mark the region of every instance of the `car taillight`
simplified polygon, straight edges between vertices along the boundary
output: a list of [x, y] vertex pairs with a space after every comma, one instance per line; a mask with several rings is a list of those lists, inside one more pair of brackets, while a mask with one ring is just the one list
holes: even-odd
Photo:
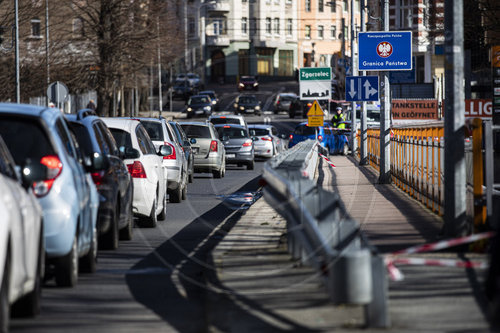
[[99, 171], [97, 172], [91, 173], [92, 178], [95, 185], [98, 186], [102, 184], [104, 179], [105, 172], [103, 171]]
[[242, 146], [244, 147], [248, 147], [251, 146], [253, 141], [249, 139], [250, 140], [246, 140], [243, 144]]
[[51, 189], [56, 178], [61, 174], [63, 165], [58, 156], [56, 155], [49, 155], [41, 158], [40, 163], [47, 167], [47, 179], [39, 182], [35, 182], [33, 185], [33, 191], [36, 196], [39, 197], [45, 196]]
[[163, 156], [163, 159], [171, 160], [175, 160], [176, 158], [176, 152], [175, 147], [171, 144], [167, 142], [164, 142], [165, 145], [168, 145], [172, 147], [172, 154], [165, 156]]
[[319, 135], [318, 136], [318, 141], [322, 141], [323, 140], [323, 136]]
[[217, 141], [213, 140], [212, 139], [210, 146], [210, 152], [217, 152], [218, 148], [218, 145]]
[[139, 161], [134, 161], [134, 163], [133, 164], [129, 164], [127, 165], [130, 175], [134, 178], [147, 178], [145, 170], [141, 162]]
[[272, 141], [274, 140], [270, 137], [261, 137], [261, 140], [268, 141]]
[[291, 133], [289, 136], [289, 140], [292, 140], [293, 139], [293, 135]]

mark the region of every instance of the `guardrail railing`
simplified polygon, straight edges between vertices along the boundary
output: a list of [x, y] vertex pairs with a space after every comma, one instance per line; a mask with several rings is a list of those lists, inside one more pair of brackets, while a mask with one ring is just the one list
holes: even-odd
[[310, 140], [302, 142], [265, 164], [263, 176], [267, 184], [263, 190], [265, 200], [287, 220], [287, 232], [288, 250], [292, 257], [312, 266], [322, 275], [330, 297], [335, 304], [344, 304], [363, 305], [365, 309], [365, 319], [367, 327], [389, 327], [390, 323], [387, 302], [388, 285], [384, 260], [369, 243], [355, 220], [349, 218], [338, 194], [328, 192], [312, 180], [318, 167], [319, 159], [318, 152], [322, 152], [322, 147], [315, 141]]

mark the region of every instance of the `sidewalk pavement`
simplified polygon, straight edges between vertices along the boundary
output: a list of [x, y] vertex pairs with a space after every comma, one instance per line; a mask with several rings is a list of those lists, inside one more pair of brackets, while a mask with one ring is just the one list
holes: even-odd
[[[286, 221], [261, 198], [248, 209], [213, 251], [213, 260], [216, 267], [219, 290], [214, 300], [217, 304], [210, 315], [217, 324], [210, 328], [210, 332], [272, 332], [281, 331], [362, 332], [373, 331], [406, 332], [487, 332], [486, 301], [482, 291], [486, 270], [428, 266], [399, 266], [405, 278], [400, 282], [389, 281], [389, 309], [392, 325], [388, 330], [364, 328], [364, 315], [362, 306], [333, 305], [330, 301], [321, 277], [311, 268], [291, 259], [286, 249]], [[359, 167], [353, 158], [342, 156], [335, 156], [330, 159], [337, 168], [333, 168], [322, 161], [316, 179], [326, 189], [339, 193], [349, 214], [359, 222], [369, 239], [382, 253], [386, 253], [435, 240], [441, 227], [442, 220], [392, 185], [376, 184], [376, 174], [371, 167]], [[484, 254], [440, 252], [411, 257], [468, 260], [488, 260]]]

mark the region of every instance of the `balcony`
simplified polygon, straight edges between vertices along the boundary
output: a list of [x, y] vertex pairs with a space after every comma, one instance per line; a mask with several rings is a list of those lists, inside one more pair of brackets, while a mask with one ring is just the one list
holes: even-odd
[[230, 40], [228, 36], [226, 35], [218, 35], [216, 36], [206, 36], [206, 45], [209, 46], [225, 47], [230, 45]]
[[212, 2], [214, 3], [207, 3], [206, 7], [208, 12], [229, 12], [231, 8], [229, 1], [225, 0], [216, 0]]

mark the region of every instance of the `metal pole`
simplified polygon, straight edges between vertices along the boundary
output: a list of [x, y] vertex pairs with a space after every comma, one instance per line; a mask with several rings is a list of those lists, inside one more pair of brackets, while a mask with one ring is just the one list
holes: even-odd
[[173, 110], [173, 108], [172, 101], [173, 103], [172, 92], [173, 94], [172, 89], [173, 69], [173, 65], [171, 65], [170, 68], [170, 74], [169, 80], [170, 84], [169, 91], [169, 109], [171, 113]]
[[159, 15], [157, 18], [157, 22], [158, 42], [158, 76], [159, 96], [159, 116], [163, 115], [162, 114], [163, 109], [162, 90], [162, 85], [161, 62], [161, 58], [160, 37], [160, 32]]
[[20, 94], [20, 79], [19, 58], [19, 29], [18, 0], [15, 0], [15, 66], [16, 84], [15, 82], [16, 88], [16, 103], [20, 103], [21, 99]]
[[49, 54], [49, 0], [46, 0], [46, 11], [45, 15], [46, 25], [46, 44], [45, 42], [46, 48], [46, 66], [47, 84], [47, 89], [50, 84], [50, 66], [49, 59], [50, 61]]
[[[381, 73], [381, 111], [380, 134], [380, 166], [379, 183], [383, 184], [387, 184], [391, 182], [390, 169], [390, 94], [389, 73], [386, 71]], [[384, 31], [389, 31], [389, 0], [384, 0], [383, 11]]]
[[184, 53], [185, 51], [184, 58], [184, 70], [187, 71], [188, 65], [188, 57], [189, 53], [188, 48], [188, 33], [187, 28], [188, 30], [187, 15], [187, 1], [184, 1], [184, 26], [184, 38], [185, 48]]
[[[361, 130], [360, 141], [361, 139], [360, 146], [360, 158], [359, 165], [367, 165], [367, 117], [366, 102], [363, 101], [361, 105]], [[361, 0], [360, 3], [361, 9], [360, 13], [361, 13], [360, 23], [362, 32], [366, 32], [365, 17], [365, 0]], [[361, 76], [366, 76], [366, 71], [361, 71]], [[359, 48], [359, 43], [358, 46]]]
[[[355, 1], [351, 0], [351, 56], [351, 60], [352, 76], [358, 76], [358, 70], [356, 64], [356, 47], [355, 43], [356, 33], [356, 27], [354, 11], [354, 5]], [[357, 148], [356, 136], [357, 132], [357, 125], [356, 106], [356, 102], [352, 102], [351, 107], [351, 140], [352, 144], [351, 155], [354, 156]]]
[[463, 5], [462, 1], [445, 0], [445, 29], [446, 33], [445, 42], [445, 100], [444, 123], [445, 138], [444, 157], [444, 221], [443, 232], [445, 237], [455, 237], [465, 235], [468, 231], [466, 217], [466, 174], [464, 146], [464, 134], [465, 116], [463, 110], [465, 109], [463, 79], [464, 78], [463, 69], [464, 62], [463, 55]]
[[200, 5], [198, 12], [200, 16], [200, 20], [199, 21], [201, 26], [200, 45], [200, 50], [202, 69], [202, 83], [205, 84], [205, 72], [206, 68], [205, 61], [205, 51], [206, 35], [205, 28], [206, 30], [205, 21], [205, 12], [202, 16], [201, 11], [202, 6], [204, 5]]

